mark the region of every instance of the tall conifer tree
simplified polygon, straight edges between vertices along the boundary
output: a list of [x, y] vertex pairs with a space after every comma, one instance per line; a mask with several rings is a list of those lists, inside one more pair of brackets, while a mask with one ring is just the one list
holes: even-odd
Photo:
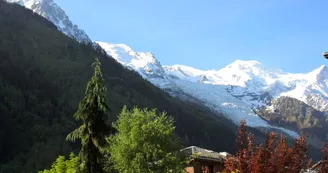
[[71, 141], [75, 141], [77, 139], [81, 139], [82, 147], [80, 153], [81, 164], [80, 166], [81, 172], [94, 173], [102, 173], [103, 172], [104, 151], [106, 147], [107, 143], [105, 139], [106, 136], [109, 132], [109, 128], [105, 122], [103, 117], [109, 106], [106, 103], [106, 93], [107, 91], [104, 85], [104, 80], [100, 69], [101, 63], [97, 57], [96, 60], [93, 64], [94, 70], [94, 74], [90, 81], [88, 82], [85, 94], [85, 96], [79, 105], [79, 109], [77, 111], [74, 115], [76, 120], [82, 120], [83, 124], [72, 132], [67, 136], [67, 140]]

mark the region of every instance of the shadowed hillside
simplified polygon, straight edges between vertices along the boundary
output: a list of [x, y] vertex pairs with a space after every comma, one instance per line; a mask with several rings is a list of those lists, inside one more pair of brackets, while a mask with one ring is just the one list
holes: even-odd
[[[49, 166], [60, 153], [66, 155], [73, 150], [78, 150], [77, 146], [68, 143], [64, 140], [68, 132], [77, 127], [72, 116], [77, 109], [78, 102], [82, 99], [86, 85], [92, 74], [91, 64], [95, 57], [100, 57], [104, 76], [108, 90], [108, 102], [111, 109], [107, 115], [117, 115], [125, 104], [130, 108], [134, 106], [156, 108], [160, 111], [166, 111], [175, 118], [177, 127], [176, 132], [187, 145], [195, 145], [219, 151], [235, 152], [235, 146], [234, 125], [222, 117], [215, 114], [208, 109], [193, 103], [183, 102], [173, 98], [143, 79], [136, 73], [126, 69], [114, 60], [106, 55], [104, 51], [98, 48], [94, 50], [92, 45], [85, 45], [81, 44], [58, 31], [55, 25], [29, 10], [14, 4], [9, 4], [0, 0], [0, 140], [0, 172], [27, 172], [40, 170]], [[108, 119], [108, 123], [114, 120]]]

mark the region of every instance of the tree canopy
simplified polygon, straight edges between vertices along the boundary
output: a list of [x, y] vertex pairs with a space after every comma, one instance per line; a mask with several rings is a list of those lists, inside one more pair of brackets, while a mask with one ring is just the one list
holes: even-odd
[[75, 156], [72, 152], [69, 156], [70, 157], [66, 160], [64, 156], [59, 156], [53, 164], [52, 163], [51, 169], [47, 170], [37, 172], [39, 173], [78, 173], [78, 168], [80, 161], [79, 162], [79, 157]]
[[235, 147], [230, 143], [234, 142], [234, 125], [223, 117], [198, 104], [173, 98], [166, 93], [145, 80], [135, 72], [127, 69], [106, 54], [104, 50], [91, 44], [81, 44], [58, 31], [55, 25], [44, 18], [19, 5], [0, 1], [0, 116], [0, 139], [4, 139], [0, 143], [0, 172], [13, 172], [18, 173], [35, 172], [49, 167], [59, 155], [68, 156], [70, 152], [77, 153], [80, 149], [80, 144], [65, 142], [66, 135], [73, 130], [80, 126], [79, 122], [74, 120], [73, 115], [78, 108], [79, 103], [84, 97], [86, 84], [94, 73], [89, 67], [94, 61], [94, 57], [98, 57], [102, 65], [102, 71], [107, 91], [106, 98], [110, 107], [104, 117], [107, 124], [114, 122], [125, 104], [130, 109], [136, 106], [143, 108], [147, 107], [151, 109], [156, 108], [160, 111], [166, 111], [175, 118], [175, 132], [182, 138], [184, 145], [195, 145], [215, 150], [222, 150], [234, 153]]
[[111, 145], [109, 150], [115, 168], [121, 173], [166, 173], [173, 169], [175, 173], [183, 169], [183, 155], [181, 155], [179, 151], [182, 146], [174, 132], [175, 128], [173, 118], [166, 115], [166, 113], [157, 114], [155, 110], [142, 109], [134, 108], [131, 112], [124, 107], [117, 121], [114, 126], [118, 133], [109, 139]]

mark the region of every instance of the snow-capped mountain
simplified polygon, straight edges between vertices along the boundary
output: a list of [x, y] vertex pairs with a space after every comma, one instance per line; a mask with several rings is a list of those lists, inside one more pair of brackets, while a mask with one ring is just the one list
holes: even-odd
[[183, 87], [179, 85], [175, 85], [180, 81], [192, 83], [193, 85], [203, 86], [214, 88], [213, 90], [223, 89], [231, 96], [243, 102], [252, 108], [257, 108], [268, 105], [272, 99], [283, 96], [287, 96], [298, 99], [315, 108], [321, 111], [328, 111], [328, 68], [324, 65], [308, 73], [300, 74], [295, 74], [284, 72], [279, 69], [268, 69], [259, 62], [255, 61], [247, 61], [237, 60], [229, 65], [219, 70], [212, 70], [204, 71], [182, 65], [162, 66], [151, 53], [135, 52], [129, 47], [123, 44], [112, 44], [101, 42], [96, 42], [102, 47], [114, 58], [120, 63], [137, 71], [144, 77], [151, 81], [162, 88]]
[[52, 0], [5, 0], [8, 2], [13, 3], [17, 3], [26, 7], [27, 8], [44, 17], [55, 24], [58, 28], [60, 31], [64, 33], [70, 37], [74, 38], [80, 42], [85, 42], [83, 43], [91, 42], [91, 40], [86, 33], [82, 30], [78, 28], [78, 26], [73, 24], [63, 10]]
[[[166, 91], [173, 96], [188, 99], [192, 98], [214, 110], [224, 113], [225, 116], [237, 124], [243, 119], [246, 119], [248, 125], [254, 127], [274, 128], [279, 129], [292, 136], [299, 136], [296, 132], [271, 125], [254, 112], [260, 109], [265, 108], [274, 110], [274, 106], [271, 106], [272, 101], [284, 96], [288, 96], [300, 100], [309, 105], [321, 111], [328, 111], [328, 70], [325, 65], [311, 72], [303, 74], [295, 74], [284, 72], [278, 69], [271, 69], [267, 68], [259, 62], [255, 61], [244, 61], [238, 60], [219, 70], [200, 70], [183, 65], [163, 66], [151, 52], [138, 52], [126, 45], [122, 44], [113, 44], [102, 42], [97, 42], [106, 52], [123, 65], [138, 72], [141, 76], [160, 88]], [[71, 37], [76, 39], [81, 42], [92, 42], [86, 33], [71, 22], [63, 10], [51, 0], [7, 0], [8, 2], [21, 4], [30, 9], [54, 23], [60, 31]]]
[[130, 67], [134, 70], [137, 70], [141, 76], [142, 75], [145, 78], [161, 78], [165, 76], [165, 72], [162, 67], [162, 66], [159, 61], [155, 58], [153, 54], [149, 52], [137, 52], [133, 50], [129, 46], [122, 44], [109, 44], [102, 42], [95, 42], [97, 43], [110, 55], [114, 57], [119, 62], [125, 66]]
[[321, 111], [327, 111], [328, 97], [327, 98], [328, 88], [327, 84], [328, 74], [327, 66], [322, 66], [309, 73], [299, 74], [286, 73], [279, 69], [268, 69], [258, 61], [245, 61], [237, 60], [224, 68], [217, 70], [211, 70], [205, 71], [182, 65], [162, 66], [151, 53], [134, 52], [131, 48], [123, 44], [112, 44], [101, 42], [96, 42], [107, 51], [106, 52], [122, 64], [131, 68], [138, 72], [145, 78], [157, 86], [165, 90], [174, 91], [174, 96], [180, 96], [175, 93], [179, 93], [187, 94], [198, 99], [207, 106], [215, 110], [222, 112], [229, 118], [236, 123], [243, 119], [247, 120], [248, 125], [255, 127], [272, 127], [253, 111], [265, 107], [270, 107], [271, 101], [283, 96], [287, 96], [298, 99], [315, 108]]

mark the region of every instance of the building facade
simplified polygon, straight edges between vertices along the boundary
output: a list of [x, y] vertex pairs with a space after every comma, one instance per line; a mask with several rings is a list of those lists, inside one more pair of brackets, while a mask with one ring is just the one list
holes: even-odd
[[224, 167], [224, 164], [230, 154], [229, 154], [225, 152], [215, 152], [211, 150], [209, 150], [194, 146], [192, 146], [182, 149], [182, 150], [187, 156], [191, 158], [191, 160], [189, 164], [185, 169], [187, 173], [215, 173], [223, 171]]

